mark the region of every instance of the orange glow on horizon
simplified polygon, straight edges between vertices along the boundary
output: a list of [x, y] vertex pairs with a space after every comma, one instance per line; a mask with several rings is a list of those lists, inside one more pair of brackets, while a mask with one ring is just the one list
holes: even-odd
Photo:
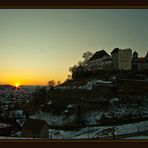
[[16, 84], [15, 82], [15, 87], [18, 88], [20, 87], [20, 83], [18, 81]]
[[62, 83], [66, 80], [67, 76], [67, 73], [66, 73], [62, 75], [58, 74], [59, 75], [52, 75], [54, 74], [46, 75], [48, 74], [41, 76], [43, 75], [37, 75], [33, 74], [31, 75], [30, 73], [30, 75], [27, 73], [28, 74], [24, 73], [23, 74], [21, 73], [18, 74], [18, 72], [15, 76], [15, 73], [4, 73], [6, 74], [2, 76], [1, 79], [0, 84], [4, 85], [7, 84], [11, 85], [17, 87], [15, 86], [28, 85], [39, 85], [43, 86], [48, 85], [48, 82], [52, 80], [54, 80], [56, 82], [60, 81]]
[[52, 80], [56, 81], [54, 82], [60, 81], [62, 84], [67, 78], [67, 74], [68, 76], [69, 72], [63, 70], [63, 72], [61, 71], [55, 72], [57, 71], [48, 71], [48, 69], [38, 69], [38, 66], [36, 69], [28, 67], [28, 69], [26, 69], [26, 67], [22, 65], [23, 66], [17, 67], [11, 67], [4, 69], [1, 73], [1, 77], [0, 84], [4, 85], [7, 84], [11, 85], [16, 86], [16, 83], [19, 83], [19, 85], [39, 85], [44, 86], [48, 85], [48, 82]]
[[47, 79], [16, 79], [18, 80], [14, 79], [4, 80], [0, 83], [3, 84], [8, 84], [16, 87], [17, 88], [21, 86], [22, 85], [38, 85], [43, 86], [48, 85], [48, 81], [53, 80], [57, 82], [60, 81], [62, 83], [66, 80], [64, 79], [49, 79], [45, 78]]

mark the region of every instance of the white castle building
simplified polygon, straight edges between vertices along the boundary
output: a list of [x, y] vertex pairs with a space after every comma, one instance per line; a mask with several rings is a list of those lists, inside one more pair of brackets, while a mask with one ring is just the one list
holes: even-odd
[[129, 49], [122, 49], [116, 48], [111, 52], [112, 58], [112, 69], [115, 70], [131, 70], [132, 66], [131, 64], [132, 60], [132, 51], [129, 47]]

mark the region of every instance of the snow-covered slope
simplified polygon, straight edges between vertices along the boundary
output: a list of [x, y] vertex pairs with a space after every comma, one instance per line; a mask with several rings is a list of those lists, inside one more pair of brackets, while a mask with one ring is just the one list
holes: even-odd
[[54, 115], [50, 113], [40, 112], [36, 113], [35, 115], [31, 116], [30, 117], [30, 118], [35, 119], [45, 120], [49, 125], [60, 126], [65, 125], [68, 121], [68, 123], [73, 122], [74, 118], [75, 120], [75, 115], [72, 115], [67, 118], [67, 116], [65, 115]]
[[[83, 128], [77, 131], [71, 131], [57, 130], [49, 129], [49, 140], [50, 138], [55, 139], [87, 139], [100, 138], [111, 137], [112, 135], [112, 133], [107, 131], [111, 131], [111, 129], [115, 129], [115, 134], [116, 136], [123, 135], [127, 135], [127, 140], [128, 139], [128, 135], [131, 134], [146, 131], [148, 131], [148, 121], [142, 121], [144, 122], [139, 122], [131, 124], [125, 124], [118, 126], [101, 126], [89, 127]], [[134, 136], [133, 139], [140, 136]], [[126, 138], [122, 138], [125, 139], [126, 139]], [[129, 138], [130, 140], [130, 137]]]
[[110, 86], [108, 85], [112, 86], [112, 81], [107, 81], [95, 79], [92, 79], [88, 80], [84, 83], [82, 84], [77, 83], [79, 82], [74, 82], [70, 84], [72, 85], [64, 86], [59, 86], [55, 88], [57, 89], [81, 89], [92, 90], [93, 86], [100, 85], [105, 84], [103, 85], [107, 85]]

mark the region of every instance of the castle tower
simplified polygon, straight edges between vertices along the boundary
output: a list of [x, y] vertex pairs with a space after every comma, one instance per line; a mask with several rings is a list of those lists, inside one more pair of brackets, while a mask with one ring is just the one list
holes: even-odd
[[113, 69], [116, 70], [131, 70], [132, 53], [132, 50], [130, 48], [126, 49], [122, 49], [116, 48], [111, 52], [112, 57], [112, 61]]
[[138, 58], [138, 54], [135, 50], [133, 53], [133, 60], [139, 59]]

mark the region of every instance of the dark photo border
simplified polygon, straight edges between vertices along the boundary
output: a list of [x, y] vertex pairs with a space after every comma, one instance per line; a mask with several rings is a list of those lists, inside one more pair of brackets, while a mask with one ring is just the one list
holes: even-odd
[[[0, 9], [148, 9], [148, 0], [1, 0], [0, 3]], [[0, 140], [0, 144], [1, 148], [9, 146], [10, 147], [20, 147], [18, 148], [25, 147], [35, 147], [33, 148], [40, 147], [51, 147], [49, 148], [58, 147], [75, 147], [73, 148], [80, 147], [98, 147], [102, 148], [107, 147], [125, 147], [134, 147], [132, 148], [139, 147], [146, 147], [148, 143], [148, 140], [49, 140], [45, 141], [31, 140]]]
[[148, 8], [148, 0], [1, 0], [0, 3], [0, 8], [16, 8], [20, 9], [25, 8], [45, 8], [85, 8], [83, 9], [90, 8], [112, 8], [110, 9], [117, 8]]

